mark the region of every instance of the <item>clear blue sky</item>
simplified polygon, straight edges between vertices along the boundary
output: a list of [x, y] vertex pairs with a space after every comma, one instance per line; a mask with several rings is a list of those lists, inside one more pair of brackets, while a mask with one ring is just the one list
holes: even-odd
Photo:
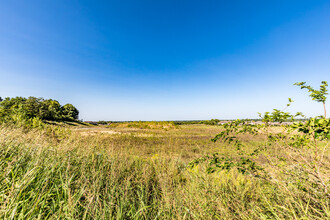
[[290, 111], [301, 111], [310, 116], [322, 115], [322, 106], [309, 100], [307, 92], [291, 85], [298, 81], [306, 81], [316, 87], [324, 80], [330, 81], [330, 1], [322, 0], [226, 1], [163, 0], [137, 1], [118, 0], [114, 1], [40, 0], [0, 1], [0, 97], [31, 96], [57, 99], [63, 104], [72, 102], [80, 111], [80, 118], [87, 120], [163, 120], [257, 118], [257, 113], [284, 107], [289, 96], [295, 101]]

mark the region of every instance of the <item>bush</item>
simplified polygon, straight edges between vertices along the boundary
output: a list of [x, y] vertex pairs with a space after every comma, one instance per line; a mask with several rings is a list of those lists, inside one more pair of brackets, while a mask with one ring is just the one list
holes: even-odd
[[8, 97], [0, 102], [0, 123], [28, 124], [31, 122], [35, 126], [38, 120], [49, 120], [53, 121], [60, 120], [74, 120], [78, 119], [79, 112], [72, 104], [68, 104], [61, 106], [59, 102], [55, 100], [32, 97], [26, 98], [20, 97], [10, 98]]

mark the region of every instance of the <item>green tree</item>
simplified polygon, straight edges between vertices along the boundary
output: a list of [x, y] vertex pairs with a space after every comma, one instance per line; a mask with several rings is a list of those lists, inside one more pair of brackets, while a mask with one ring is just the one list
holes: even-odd
[[29, 118], [38, 117], [40, 118], [39, 111], [41, 104], [43, 100], [42, 98], [30, 97], [25, 101], [24, 105], [24, 109], [26, 113], [26, 114]]
[[14, 121], [18, 121], [26, 119], [28, 116], [27, 117], [26, 112], [24, 109], [24, 105], [27, 99], [22, 97], [8, 98], [8, 97], [1, 101], [0, 104], [0, 121], [3, 122]]
[[71, 104], [67, 104], [61, 107], [62, 116], [66, 119], [74, 120], [78, 119], [79, 111]]
[[57, 120], [62, 119], [61, 108], [61, 106], [59, 102], [55, 100], [49, 99], [43, 101], [39, 110], [39, 114], [41, 119], [52, 120]]
[[0, 102], [0, 122], [4, 123], [7, 122], [13, 122], [19, 124], [22, 122], [27, 121], [32, 119], [41, 120], [74, 120], [78, 119], [79, 112], [72, 104], [68, 104], [61, 106], [59, 102], [55, 100], [49, 99], [45, 100], [42, 98], [31, 97], [27, 98], [20, 97], [10, 98], [8, 97]]
[[8, 97], [1, 101], [0, 106], [0, 110], [2, 117], [7, 116], [13, 113], [13, 111], [17, 110], [22, 108], [22, 107], [25, 103], [26, 102], [26, 98], [21, 97], [9, 98]]
[[327, 98], [326, 95], [328, 95], [328, 91], [327, 89], [328, 85], [327, 81], [322, 81], [319, 90], [314, 89], [310, 86], [305, 84], [307, 83], [305, 82], [298, 82], [293, 85], [301, 86], [299, 87], [302, 89], [307, 89], [310, 94], [309, 96], [313, 99], [312, 100], [323, 103], [324, 113], [324, 118], [326, 118], [326, 108], [325, 103]]

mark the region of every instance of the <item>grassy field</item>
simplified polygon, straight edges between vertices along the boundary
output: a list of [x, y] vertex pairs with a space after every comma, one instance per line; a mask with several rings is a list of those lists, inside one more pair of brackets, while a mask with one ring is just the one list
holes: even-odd
[[[330, 173], [330, 151], [324, 147], [323, 159], [318, 168], [319, 179], [324, 180], [324, 187], [311, 177], [300, 162], [312, 155], [314, 149], [302, 149], [298, 152], [282, 150], [281, 146], [267, 142], [262, 134], [255, 136], [244, 134], [238, 136], [244, 144], [240, 152], [231, 144], [219, 142], [214, 143], [210, 141], [224, 127], [205, 125], [175, 125], [171, 123], [136, 123], [115, 124], [104, 126], [87, 126], [83, 124], [59, 125], [49, 125], [42, 129], [24, 129], [4, 126], [0, 127], [0, 219], [7, 219], [330, 219], [328, 186]], [[240, 172], [236, 168], [221, 169], [211, 173], [207, 172], [208, 163], [201, 163], [195, 166], [189, 166], [190, 162], [198, 158], [218, 152], [222, 157], [240, 160], [242, 150], [251, 156], [261, 145], [263, 149], [250, 159], [263, 168], [262, 175], [252, 175]], [[280, 133], [282, 128], [274, 127], [273, 132]], [[328, 142], [322, 142], [322, 146], [327, 146]]]

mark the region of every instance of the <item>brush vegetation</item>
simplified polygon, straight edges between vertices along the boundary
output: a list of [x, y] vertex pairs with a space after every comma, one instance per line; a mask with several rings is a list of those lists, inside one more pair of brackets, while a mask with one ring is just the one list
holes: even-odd
[[74, 121], [78, 119], [79, 111], [71, 104], [66, 104], [62, 106], [58, 101], [50, 99], [37, 98], [32, 96], [27, 98], [21, 97], [13, 97], [15, 98], [6, 97], [3, 101], [0, 96], [0, 123], [13, 124], [19, 127], [23, 126], [29, 128], [34, 128], [42, 126], [44, 121]]
[[[243, 120], [231, 121], [222, 125], [190, 124], [177, 125], [169, 122], [137, 122], [88, 127], [82, 123], [66, 124], [60, 123], [54, 125], [41, 120], [40, 125], [33, 128], [10, 123], [1, 123], [0, 128], [0, 219], [326, 219], [330, 218], [329, 194], [330, 160], [329, 142], [330, 136], [330, 120], [323, 117], [313, 118], [287, 125], [281, 123], [301, 116], [300, 112], [294, 115], [277, 109], [261, 114], [262, 125], [253, 125]], [[272, 126], [270, 122], [280, 122], [279, 126]]]

